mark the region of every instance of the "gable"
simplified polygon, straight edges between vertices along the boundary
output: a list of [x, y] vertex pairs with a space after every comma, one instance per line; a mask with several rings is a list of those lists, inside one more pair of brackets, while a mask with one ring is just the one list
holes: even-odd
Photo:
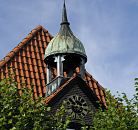
[[[68, 96], [77, 94], [78, 95], [82, 96], [82, 95], [90, 99], [88, 100], [94, 103], [93, 104], [95, 107], [96, 108], [98, 107], [97, 103], [98, 99], [94, 92], [92, 92], [90, 88], [82, 78], [76, 75], [77, 76], [72, 77], [72, 78], [69, 82], [68, 80], [68, 84], [63, 85], [63, 89], [62, 86], [58, 88], [61, 89], [58, 94], [54, 95], [52, 99], [48, 100], [49, 97], [50, 99], [50, 95], [46, 100], [46, 102], [47, 102], [52, 105], [53, 104], [57, 103], [58, 101], [59, 103], [60, 98], [64, 97], [68, 97]], [[58, 91], [57, 89], [56, 93]]]
[[[103, 107], [104, 108], [108, 107], [106, 106], [105, 95], [105, 91], [103, 87], [87, 72], [85, 74], [85, 78], [80, 80], [84, 81], [82, 82], [85, 83], [84, 86], [87, 85], [87, 89], [84, 90], [84, 91], [86, 90], [87, 93], [89, 89], [90, 94], [92, 94], [94, 99], [96, 99], [93, 101], [99, 101]], [[67, 90], [64, 88], [67, 88], [68, 84], [71, 84], [69, 83], [73, 81], [71, 80], [77, 79], [75, 78], [79, 76], [77, 76], [78, 74], [76, 73], [78, 72], [74, 73], [74, 75], [62, 85], [58, 87], [58, 89], [56, 91], [46, 98], [46, 103], [49, 104], [49, 102], [50, 102], [56, 99], [57, 97], [57, 100], [59, 96], [60, 98], [60, 93], [67, 93], [63, 91]], [[82, 89], [86, 88], [84, 87], [82, 87]]]
[[[98, 109], [98, 105], [96, 101], [98, 101], [98, 99], [95, 95], [87, 85], [84, 81], [84, 80], [77, 76], [68, 84], [64, 88], [58, 95], [54, 97], [54, 99], [49, 102], [50, 107], [51, 105], [52, 111], [53, 113], [57, 111], [63, 103], [65, 109], [67, 108], [68, 115], [72, 115], [72, 121], [75, 121], [83, 117], [83, 120], [88, 123], [88, 121], [91, 125], [92, 119], [92, 118], [96, 110], [97, 107]], [[72, 110], [72, 105], [68, 105], [67, 107], [67, 104], [70, 98], [74, 97], [72, 96], [78, 97], [81, 99], [76, 99], [80, 101], [83, 100], [82, 104], [86, 103], [88, 104], [82, 107], [84, 107], [84, 111], [83, 109], [82, 112], [75, 114], [74, 113]]]

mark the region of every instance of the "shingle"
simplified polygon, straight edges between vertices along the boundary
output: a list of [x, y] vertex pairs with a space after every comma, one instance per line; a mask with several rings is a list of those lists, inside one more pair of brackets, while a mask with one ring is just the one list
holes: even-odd
[[35, 59], [35, 55], [34, 51], [32, 51], [31, 56], [31, 58]]
[[40, 80], [39, 77], [36, 81], [37, 86], [39, 86], [38, 89], [40, 87], [41, 83], [40, 84]]
[[[39, 73], [43, 73], [43, 69], [44, 70], [42, 66], [40, 66], [39, 68], [38, 66]], [[46, 72], [46, 71], [45, 70], [45, 72]]]
[[48, 35], [46, 38], [47, 43], [48, 42], [49, 43], [51, 39], [50, 38]]
[[28, 72], [26, 71], [30, 70], [28, 68], [28, 64], [26, 62], [23, 67], [24, 67], [24, 71]]
[[32, 63], [35, 67], [37, 64], [36, 59], [35, 58], [31, 60], [34, 61]]
[[40, 54], [36, 52], [35, 55], [36, 53], [36, 59], [40, 60], [41, 58], [40, 59]]
[[[33, 52], [34, 52], [34, 49], [32, 45], [30, 51]], [[32, 43], [32, 42], [31, 41], [31, 43]]]
[[33, 69], [34, 67], [34, 72], [38, 72], [38, 66], [34, 66]]
[[5, 69], [5, 73], [6, 73], [10, 72], [8, 70], [8, 66], [6, 65]]
[[20, 54], [19, 52], [18, 61], [20, 63], [21, 63], [21, 61], [22, 63]]
[[40, 73], [40, 77], [43, 81], [44, 80], [46, 79], [44, 73]]
[[[35, 78], [39, 80], [36, 81], [39, 82], [39, 86], [40, 84], [39, 73], [37, 71], [35, 74]], [[38, 85], [38, 84], [37, 83], [37, 85]]]
[[35, 53], [36, 51], [38, 55], [39, 53], [39, 51], [38, 46], [35, 46]]
[[24, 75], [24, 71], [22, 70], [18, 71], [21, 73], [19, 73], [22, 78]]
[[26, 52], [27, 50], [29, 53], [30, 49], [30, 47], [29, 44], [26, 48]]
[[30, 58], [31, 56], [30, 51], [25, 52], [27, 53], [26, 56]]
[[34, 73], [32, 70], [30, 73], [30, 78], [34, 79], [35, 78]]
[[18, 64], [19, 66], [17, 67], [21, 70], [23, 70], [22, 62], [19, 62]]
[[47, 43], [48, 42], [44, 41], [45, 45], [44, 43], [43, 46], [45, 49], [47, 47]]
[[33, 85], [34, 95], [35, 98], [38, 98], [37, 92], [36, 85]]
[[97, 85], [96, 82], [93, 82], [93, 88], [96, 89], [97, 89]]
[[27, 58], [28, 61], [27, 61], [29, 65], [32, 65], [32, 61], [30, 57]]
[[22, 51], [22, 56], [25, 57], [26, 56], [25, 51]]
[[31, 84], [30, 77], [29, 77], [25, 80], [27, 80], [27, 84], [30, 85]]
[[[25, 77], [29, 78], [29, 73], [27, 69], [25, 72]], [[28, 83], [28, 82], [27, 81], [27, 83]]]
[[[46, 53], [44, 51], [45, 49], [41, 47], [39, 48], [41, 53], [42, 54]], [[44, 55], [42, 55], [42, 60], [43, 58], [44, 60]]]
[[14, 68], [18, 68], [17, 62], [14, 62]]
[[[41, 80], [42, 85], [44, 87], [46, 86], [46, 83], [44, 79], [43, 80]], [[42, 79], [42, 78], [41, 78]]]
[[18, 76], [19, 76], [19, 70], [17, 69], [15, 69], [15, 75]]
[[35, 86], [36, 85], [36, 81], [33, 77], [31, 80], [31, 85]]
[[22, 61], [23, 59], [23, 63], [27, 63], [27, 59], [26, 55], [24, 57], [23, 55]]

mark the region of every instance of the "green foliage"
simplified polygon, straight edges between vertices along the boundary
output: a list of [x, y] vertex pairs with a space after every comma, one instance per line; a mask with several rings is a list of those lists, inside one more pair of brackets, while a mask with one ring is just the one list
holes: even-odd
[[[0, 130], [55, 130], [53, 129], [61, 130], [65, 130], [70, 122], [70, 117], [65, 118], [67, 117], [64, 116], [67, 111], [65, 110], [64, 105], [58, 110], [54, 115], [50, 108], [44, 103], [44, 99], [41, 97], [36, 100], [33, 100], [33, 95], [32, 90], [28, 89], [27, 90], [24, 86], [21, 90], [23, 94], [19, 95], [19, 91], [17, 88], [17, 84], [10, 79], [5, 79], [1, 81], [0, 82]], [[116, 98], [114, 98], [116, 97], [111, 95], [110, 91], [106, 91], [106, 101], [108, 108], [107, 110], [98, 109], [94, 116], [93, 123], [92, 127], [89, 129], [94, 130], [137, 130], [138, 128], [138, 78], [136, 78], [135, 81], [135, 87], [136, 93], [135, 93], [133, 98], [132, 99], [128, 99], [125, 93], [124, 93], [120, 95]], [[88, 127], [84, 125], [81, 129], [86, 130]]]
[[5, 79], [0, 82], [0, 130], [50, 130], [54, 128], [60, 128], [60, 130], [61, 130], [65, 129], [68, 124], [69, 120], [68, 119], [66, 123], [63, 123], [63, 119], [62, 118], [64, 114], [65, 111], [62, 106], [61, 108], [57, 113], [56, 111], [56, 115], [52, 113], [51, 115], [50, 110], [50, 108], [44, 103], [44, 99], [41, 97], [36, 100], [33, 100], [33, 94], [31, 90], [26, 88], [23, 88], [21, 89], [22, 93], [20, 96], [19, 94], [16, 83], [14, 82], [10, 79]]
[[90, 129], [95, 130], [137, 130], [138, 128], [138, 78], [136, 79], [135, 80], [135, 88], [136, 92], [133, 97], [132, 99], [128, 99], [128, 98], [125, 93], [123, 93], [116, 98], [114, 98], [116, 97], [111, 95], [110, 91], [107, 91], [106, 94], [106, 100], [108, 108], [108, 109], [105, 110], [99, 109], [95, 115], [93, 122], [93, 127]]
[[[67, 127], [70, 122], [70, 117], [69, 116], [65, 116], [67, 112], [64, 105], [63, 103], [61, 107], [60, 108], [60, 110], [59, 108], [52, 119], [53, 124], [54, 128], [53, 126], [54, 130], [66, 130]], [[54, 118], [55, 117], [57, 118]]]

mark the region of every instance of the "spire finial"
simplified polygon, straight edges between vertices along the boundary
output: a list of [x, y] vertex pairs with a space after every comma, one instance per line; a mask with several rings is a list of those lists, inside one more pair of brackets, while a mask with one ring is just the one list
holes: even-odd
[[64, 1], [62, 13], [62, 20], [61, 25], [64, 24], [65, 24], [69, 25], [70, 23], [68, 21], [67, 16], [66, 7], [65, 0]]

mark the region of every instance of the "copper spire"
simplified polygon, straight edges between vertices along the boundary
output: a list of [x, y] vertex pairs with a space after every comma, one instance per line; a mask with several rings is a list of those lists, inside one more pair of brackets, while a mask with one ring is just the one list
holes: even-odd
[[81, 41], [77, 38], [76, 38], [71, 30], [69, 25], [71, 24], [68, 22], [66, 9], [65, 0], [64, 0], [62, 16], [62, 20], [59, 32], [58, 33], [50, 42], [47, 47], [45, 53], [45, 59], [49, 59], [50, 56], [58, 54], [73, 54], [73, 55], [75, 54], [80, 56], [85, 59], [85, 63], [87, 61], [87, 57], [86, 54], [85, 49]]
[[64, 1], [62, 13], [62, 20], [61, 25], [64, 24], [70, 25], [70, 23], [68, 22], [66, 9], [65, 0]]

